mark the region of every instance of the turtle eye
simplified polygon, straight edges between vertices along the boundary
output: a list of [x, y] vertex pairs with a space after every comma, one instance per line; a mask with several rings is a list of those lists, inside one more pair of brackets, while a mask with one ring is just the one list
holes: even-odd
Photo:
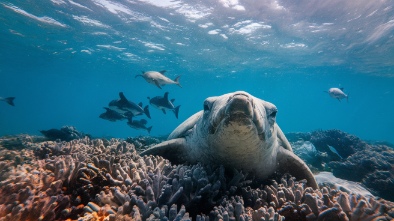
[[275, 110], [271, 113], [270, 114], [269, 116], [272, 118], [275, 118], [277, 113], [277, 110]]
[[204, 112], [208, 112], [212, 110], [210, 109], [212, 109], [215, 102], [215, 97], [210, 97], [206, 99], [203, 104]]
[[272, 109], [268, 111], [268, 121], [271, 126], [275, 124], [276, 119], [277, 109], [275, 108], [276, 109]]
[[210, 106], [208, 102], [204, 102], [204, 112], [207, 111], [211, 110], [210, 109]]
[[263, 115], [266, 119], [271, 127], [275, 125], [277, 112], [278, 110], [276, 106], [271, 103], [263, 101], [262, 102], [262, 106], [263, 106], [265, 110], [265, 114], [264, 112]]

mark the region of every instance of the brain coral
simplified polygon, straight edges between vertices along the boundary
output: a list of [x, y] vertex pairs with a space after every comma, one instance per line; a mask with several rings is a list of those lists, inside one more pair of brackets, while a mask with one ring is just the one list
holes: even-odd
[[[36, 142], [29, 140], [23, 143], [25, 148], [19, 152], [23, 155], [23, 160], [16, 161], [15, 152], [0, 160], [0, 220], [193, 220], [343, 220], [392, 220], [394, 215], [393, 206], [391, 202], [371, 197], [367, 198], [359, 195], [350, 194], [324, 186], [317, 190], [307, 187], [304, 181], [297, 181], [289, 175], [284, 176], [279, 180], [261, 184], [255, 183], [252, 177], [237, 171], [225, 171], [223, 167], [213, 167], [209, 165], [173, 165], [167, 160], [160, 157], [148, 156], [140, 157], [133, 144], [119, 139], [106, 140], [85, 138], [66, 142]], [[0, 151], [11, 151], [0, 146]]]

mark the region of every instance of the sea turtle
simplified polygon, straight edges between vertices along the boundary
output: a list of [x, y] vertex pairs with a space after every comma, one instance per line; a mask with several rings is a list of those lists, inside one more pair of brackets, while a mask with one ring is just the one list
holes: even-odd
[[283, 173], [287, 172], [299, 179], [306, 179], [308, 185], [314, 188], [318, 187], [313, 175], [307, 165], [298, 157], [293, 152], [290, 144], [276, 122], [276, 117], [277, 109], [275, 105], [255, 97], [244, 91], [238, 91], [218, 96], [210, 97], [205, 100], [203, 106], [203, 110], [196, 113], [181, 124], [169, 135], [168, 140], [154, 146], [142, 152], [141, 155], [159, 155], [164, 157], [175, 163], [187, 162], [192, 163], [201, 162], [207, 164], [215, 164], [222, 165], [228, 168], [238, 169], [252, 174], [259, 180], [267, 179], [277, 171]]

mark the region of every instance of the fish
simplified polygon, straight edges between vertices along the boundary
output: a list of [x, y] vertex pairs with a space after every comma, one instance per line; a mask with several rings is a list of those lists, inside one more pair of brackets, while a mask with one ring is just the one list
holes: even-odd
[[[116, 113], [124, 116], [126, 120], [127, 119], [130, 117], [133, 117], [134, 115], [130, 110], [126, 109], [122, 109], [115, 105], [112, 105], [107, 108], [110, 109], [112, 111], [116, 112]], [[138, 106], [142, 107], [142, 103], [139, 103]], [[139, 115], [141, 115], [140, 113]]]
[[332, 97], [338, 99], [338, 101], [342, 101], [340, 100], [346, 98], [348, 102], [348, 95], [343, 92], [344, 88], [331, 88], [327, 91], [324, 92], [326, 92]]
[[[129, 117], [132, 116], [132, 117], [145, 114], [150, 120], [151, 118], [149, 110], [149, 105], [147, 105], [143, 108], [142, 102], [138, 103], [140, 104], [138, 105], [130, 101], [124, 96], [123, 92], [119, 92], [119, 95], [120, 99], [116, 100], [112, 100], [109, 104], [109, 108], [122, 114], [124, 114]], [[131, 113], [126, 113], [129, 112]]]
[[146, 126], [147, 122], [148, 121], [144, 119], [138, 120], [132, 120], [131, 116], [128, 120], [127, 125], [128, 125], [132, 128], [140, 130], [146, 130], [150, 135], [150, 132], [152, 128], [152, 126], [148, 127]]
[[174, 99], [169, 100], [168, 96], [169, 92], [165, 92], [164, 96], [156, 96], [152, 98], [148, 97], [148, 99], [151, 105], [159, 109], [161, 109], [164, 114], [166, 114], [166, 109], [173, 111], [177, 119], [178, 119], [178, 115], [180, 106], [179, 104], [176, 108], [173, 103], [176, 100]]
[[179, 81], [180, 76], [178, 76], [173, 80], [172, 80], [164, 75], [164, 73], [167, 71], [163, 70], [158, 72], [156, 71], [148, 71], [146, 72], [142, 71], [142, 74], [136, 75], [135, 78], [139, 77], [143, 77], [147, 82], [155, 85], [159, 88], [162, 89], [162, 85], [163, 86], [167, 84], [175, 84], [182, 88], [182, 87]]
[[335, 153], [336, 155], [340, 157], [340, 159], [344, 159], [342, 157], [335, 148], [329, 145], [327, 145], [331, 152]]
[[0, 97], [0, 101], [4, 101], [10, 105], [13, 106], [15, 106], [14, 101], [15, 97], [8, 97], [6, 98]]
[[[108, 120], [114, 122], [118, 120], [122, 120], [127, 119], [127, 118], [124, 113], [121, 113], [113, 109], [112, 109], [105, 107], [103, 108], [106, 109], [106, 112], [101, 114], [100, 115], [99, 117], [103, 119]], [[125, 112], [128, 113], [130, 112]]]

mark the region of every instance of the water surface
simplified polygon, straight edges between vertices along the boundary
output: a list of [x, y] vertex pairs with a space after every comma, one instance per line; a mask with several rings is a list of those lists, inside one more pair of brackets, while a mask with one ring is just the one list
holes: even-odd
[[[0, 135], [24, 133], [39, 134], [39, 130], [71, 125], [94, 136], [126, 137], [130, 136], [147, 135], [146, 131], [135, 130], [127, 126], [125, 122], [110, 122], [98, 118], [111, 99], [117, 99], [120, 90], [135, 103], [148, 103], [147, 97], [163, 95], [167, 90], [181, 108], [178, 119], [171, 113], [163, 114], [159, 109], [149, 108], [153, 119], [148, 121], [148, 126], [153, 125], [152, 135], [166, 135], [187, 117], [202, 109], [202, 102], [207, 97], [240, 90], [244, 90], [258, 97], [273, 103], [278, 107], [277, 121], [284, 132], [307, 131], [318, 129], [339, 129], [368, 140], [382, 140], [394, 143], [394, 50], [394, 10], [390, 1], [311, 1], [280, 1], [276, 0], [252, 1], [165, 1], [143, 0], [139, 1], [79, 0], [7, 1], [0, 3], [0, 97], [16, 96], [15, 107], [0, 102]], [[182, 89], [174, 85], [165, 86], [162, 90], [134, 76], [145, 70], [167, 70], [167, 75], [171, 78], [181, 75]], [[323, 93], [331, 87], [344, 87], [349, 96], [349, 102], [336, 100]]]

